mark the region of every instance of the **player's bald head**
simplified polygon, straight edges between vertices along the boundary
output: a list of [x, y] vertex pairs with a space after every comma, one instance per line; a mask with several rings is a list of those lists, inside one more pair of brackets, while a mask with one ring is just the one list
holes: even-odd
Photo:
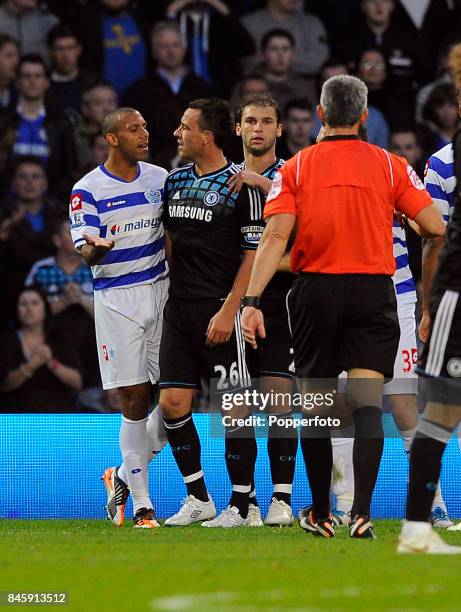
[[101, 130], [104, 137], [111, 133], [117, 133], [119, 129], [121, 122], [126, 119], [126, 115], [135, 113], [139, 115], [139, 111], [133, 108], [129, 107], [120, 107], [110, 112], [105, 116], [103, 121]]

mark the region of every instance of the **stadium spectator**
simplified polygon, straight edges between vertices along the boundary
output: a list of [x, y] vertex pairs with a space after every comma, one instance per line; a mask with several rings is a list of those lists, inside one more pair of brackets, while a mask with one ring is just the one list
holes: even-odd
[[305, 98], [290, 100], [285, 106], [283, 113], [283, 129], [282, 136], [277, 145], [277, 153], [281, 158], [286, 160], [290, 158], [298, 152], [314, 143], [312, 135], [314, 123], [312, 117], [311, 102]]
[[8, 318], [12, 317], [16, 298], [32, 265], [38, 260], [53, 254], [55, 249], [51, 239], [51, 228], [55, 210], [52, 202], [47, 199], [47, 181], [45, 169], [41, 159], [28, 156], [16, 159], [12, 172], [11, 196], [9, 200], [2, 203], [0, 230], [0, 245], [2, 265], [3, 293], [1, 302], [6, 311]]
[[57, 112], [69, 112], [78, 113], [80, 109], [82, 91], [93, 81], [97, 80], [97, 75], [79, 67], [79, 60], [82, 50], [80, 43], [69, 27], [59, 24], [48, 32], [47, 41], [50, 54], [51, 64], [49, 99], [53, 109]]
[[[368, 105], [368, 116], [366, 125], [368, 142], [382, 147], [387, 149], [389, 142], [389, 126], [383, 114], [378, 109], [371, 105]], [[324, 65], [320, 74], [319, 84], [321, 88], [325, 81], [334, 76], [346, 75], [350, 73], [346, 62], [336, 58], [330, 58]], [[312, 135], [313, 139], [317, 139], [321, 125], [314, 106], [312, 112], [314, 127]]]
[[15, 85], [15, 76], [17, 67], [19, 60], [19, 50], [17, 40], [6, 34], [0, 34], [0, 113], [14, 108], [17, 102], [17, 91]]
[[224, 0], [174, 0], [169, 2], [166, 11], [166, 17], [177, 20], [180, 26], [183, 38], [191, 56], [191, 66], [194, 72], [208, 83], [221, 97], [228, 98], [235, 84], [241, 76], [241, 59], [255, 52], [255, 47], [250, 35], [237, 19]]
[[302, 8], [303, 0], [267, 0], [265, 8], [252, 12], [241, 19], [242, 23], [254, 39], [258, 53], [245, 61], [244, 67], [247, 72], [255, 68], [260, 58], [259, 54], [262, 49], [261, 44], [266, 33], [275, 29], [283, 29], [291, 33], [295, 41], [293, 67], [295, 72], [313, 77], [317, 74], [328, 57], [329, 51], [326, 32], [322, 22], [315, 16], [304, 12]]
[[152, 51], [152, 56], [155, 62], [155, 67], [149, 75], [133, 84], [127, 91], [123, 100], [124, 105], [136, 108], [144, 117], [152, 134], [150, 141], [151, 156], [154, 161], [164, 167], [171, 168], [171, 161], [177, 154], [177, 143], [173, 134], [187, 105], [190, 100], [210, 96], [211, 90], [208, 84], [193, 72], [184, 62], [187, 50], [182, 41], [179, 25], [173, 21], [168, 22], [162, 21], [155, 25], [151, 33]]
[[356, 63], [363, 52], [370, 48], [379, 49], [385, 58], [388, 68], [388, 75], [392, 88], [404, 99], [408, 97], [413, 100], [415, 92], [415, 81], [424, 79], [418, 56], [418, 49], [413, 42], [417, 34], [414, 27], [399, 23], [393, 18], [394, 0], [361, 0], [360, 6], [362, 10], [361, 18], [357, 19], [348, 33], [348, 57], [351, 62]]
[[0, 338], [0, 412], [7, 413], [59, 413], [72, 412], [75, 407], [76, 393], [80, 390], [82, 383], [79, 359], [71, 344], [67, 343], [59, 334], [54, 327], [46, 297], [38, 287], [22, 288], [18, 297], [17, 308], [18, 330], [4, 333]]
[[[252, 345], [256, 345], [256, 332], [264, 336], [263, 316], [258, 308], [258, 298], [276, 269], [296, 220], [297, 233], [291, 257], [293, 271], [301, 273], [289, 296], [288, 303], [293, 337], [296, 374], [299, 379], [337, 377], [342, 369], [348, 370], [348, 392], [356, 401], [352, 412], [356, 433], [354, 448], [354, 468], [355, 490], [349, 532], [351, 537], [374, 537], [370, 519], [370, 505], [383, 448], [383, 435], [380, 407], [383, 377], [392, 375], [399, 337], [395, 295], [391, 277], [395, 269], [391, 238], [394, 207], [406, 213], [429, 233], [440, 236], [444, 230], [441, 217], [415, 175], [407, 170], [407, 162], [357, 139], [358, 128], [366, 122], [367, 89], [361, 80], [346, 75], [332, 78], [323, 85], [319, 110], [320, 117], [325, 123], [325, 135], [319, 144], [297, 154], [276, 175], [264, 212], [268, 221], [255, 261], [247, 293], [248, 308], [243, 310], [243, 329], [245, 337]], [[301, 443], [313, 498], [313, 506], [299, 524], [308, 531], [324, 537], [333, 537], [334, 529], [329, 513], [329, 495], [332, 460], [330, 434], [327, 427], [302, 430]], [[369, 240], [372, 228], [376, 229], [370, 242], [369, 258], [364, 253], [364, 236]], [[340, 296], [348, 296], [342, 304], [333, 296], [340, 286]], [[346, 200], [355, 212], [348, 212], [343, 206]], [[379, 353], [376, 349], [377, 333], [381, 337]], [[364, 336], [357, 345], [358, 330]], [[362, 303], [368, 304], [365, 310], [359, 309]], [[329, 314], [325, 309], [327, 304], [332, 306]], [[356, 221], [350, 224], [351, 213]], [[358, 206], [365, 212], [362, 218]], [[380, 332], [375, 326], [380, 320]]]
[[45, 98], [49, 83], [46, 66], [39, 55], [27, 55], [20, 58], [17, 73], [18, 102], [17, 107], [0, 116], [0, 138], [8, 143], [3, 152], [5, 160], [2, 170], [6, 176], [10, 175], [8, 166], [16, 156], [32, 155], [41, 159], [46, 164], [50, 190], [54, 191], [60, 178], [73, 166], [75, 158], [72, 140], [66, 121], [58, 117], [48, 110]]
[[448, 44], [443, 46], [438, 56], [436, 78], [431, 82], [419, 89], [416, 96], [416, 101], [415, 120], [419, 123], [423, 121], [422, 110], [430, 94], [434, 88], [436, 86], [443, 83], [453, 83], [453, 77], [449, 66], [448, 59], [451, 50], [454, 44]]
[[421, 1], [407, 0], [396, 0], [395, 14], [397, 20], [403, 24], [407, 29], [414, 27], [417, 34], [414, 44], [418, 47], [424, 66], [425, 80], [436, 77], [436, 66], [433, 59], [438, 57], [441, 45], [447, 38], [447, 33], [451, 33], [453, 29], [453, 23], [456, 19], [453, 10], [453, 2], [449, 0], [425, 0]]
[[53, 221], [51, 235], [56, 251], [56, 255], [37, 261], [32, 267], [25, 281], [25, 286], [38, 285], [48, 298], [55, 321], [70, 344], [75, 347], [82, 365], [83, 389], [79, 395], [79, 405], [88, 408], [102, 409], [102, 391], [99, 373], [94, 326], [93, 287], [91, 269], [84, 264], [74, 248], [70, 232], [67, 214], [61, 213]]
[[91, 163], [92, 155], [92, 145], [96, 136], [101, 133], [101, 129], [104, 117], [117, 107], [117, 95], [115, 90], [108, 82], [100, 81], [96, 81], [88, 86], [82, 93], [81, 110], [81, 117], [78, 123], [73, 129], [72, 133], [77, 163], [80, 168], [85, 166]]
[[146, 18], [143, 6], [135, 4], [132, 0], [97, 0], [86, 5], [76, 12], [74, 24], [69, 24], [75, 32], [83, 48], [81, 66], [111, 83], [120, 98], [131, 84], [145, 76], [148, 67], [149, 57], [148, 48], [149, 22]]
[[90, 159], [88, 163], [78, 167], [66, 174], [59, 183], [59, 186], [56, 191], [56, 200], [59, 202], [68, 202], [73, 185], [81, 178], [90, 171], [105, 162], [108, 156], [108, 145], [102, 134], [98, 132], [88, 137], [88, 143], [90, 147]]
[[46, 60], [48, 57], [46, 39], [49, 30], [58, 23], [57, 17], [52, 14], [45, 11], [39, 4], [38, 0], [5, 0], [0, 7], [0, 33], [7, 34], [13, 37], [19, 42], [21, 55], [30, 54], [37, 54]]
[[313, 105], [316, 99], [315, 81], [294, 73], [293, 63], [295, 46], [295, 40], [291, 33], [277, 28], [266, 33], [261, 40], [261, 57], [263, 62], [255, 69], [269, 84], [271, 94], [282, 109], [288, 101], [295, 98], [308, 97]]
[[264, 78], [256, 73], [250, 73], [242, 78], [235, 86], [230, 99], [231, 108], [236, 112], [240, 107], [243, 104], [253, 97], [259, 95], [268, 95], [270, 92], [269, 84]]
[[445, 145], [450, 143], [459, 127], [460, 123], [457, 95], [453, 85], [449, 83], [443, 83], [434, 87], [423, 108], [423, 118], [430, 129], [431, 135], [432, 151], [438, 150]]
[[387, 77], [387, 70], [385, 57], [379, 49], [368, 49], [363, 52], [359, 58], [357, 68], [357, 76], [363, 80], [367, 86], [368, 90], [368, 98], [370, 106], [377, 108], [384, 116], [390, 126], [394, 130], [403, 125], [407, 125], [412, 123], [414, 116], [414, 107], [410, 99], [402, 98], [394, 90]]

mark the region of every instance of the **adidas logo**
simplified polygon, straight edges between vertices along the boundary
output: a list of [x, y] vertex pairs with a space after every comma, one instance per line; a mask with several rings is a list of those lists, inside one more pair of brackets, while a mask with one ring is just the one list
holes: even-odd
[[172, 198], [173, 200], [180, 199], [180, 191], [179, 191], [175, 192], [175, 193]]

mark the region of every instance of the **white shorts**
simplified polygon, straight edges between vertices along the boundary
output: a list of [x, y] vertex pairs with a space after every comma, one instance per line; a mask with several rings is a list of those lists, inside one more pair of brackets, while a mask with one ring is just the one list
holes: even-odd
[[159, 379], [159, 352], [164, 304], [167, 298], [169, 283], [168, 279], [162, 279], [156, 282], [133, 287], [117, 288], [95, 291], [94, 296], [95, 323], [98, 355], [103, 388], [108, 389], [134, 385], [149, 381], [154, 382]]
[[415, 371], [418, 357], [417, 350], [415, 309], [415, 302], [400, 304], [397, 300], [400, 331], [400, 337], [397, 355], [394, 364], [393, 380], [384, 385], [383, 391], [383, 395], [411, 394], [417, 394], [418, 388], [418, 384], [417, 375]]
[[[413, 394], [417, 394], [418, 388], [418, 382], [415, 370], [417, 363], [417, 345], [416, 334], [415, 303], [410, 303], [398, 304], [398, 314], [400, 329], [400, 337], [398, 350], [394, 365], [393, 379], [383, 386], [383, 395]], [[346, 372], [342, 372], [339, 377], [338, 392], [342, 393], [346, 393], [346, 382], [347, 376]]]

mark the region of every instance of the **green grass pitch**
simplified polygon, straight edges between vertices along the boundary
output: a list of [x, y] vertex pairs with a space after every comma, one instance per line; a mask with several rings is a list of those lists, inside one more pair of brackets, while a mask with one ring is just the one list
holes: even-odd
[[[379, 539], [375, 541], [350, 540], [345, 529], [339, 530], [335, 540], [323, 540], [304, 533], [299, 527], [275, 528], [205, 529], [199, 526], [151, 530], [133, 529], [129, 521], [121, 530], [104, 521], [70, 520], [30, 521], [0, 520], [0, 591], [43, 592], [68, 592], [69, 604], [52, 609], [87, 611], [105, 610], [134, 612], [154, 610], [159, 611], [250, 612], [254, 610], [308, 611], [323, 610], [387, 610], [407, 612], [413, 610], [460, 610], [461, 557], [410, 555], [398, 556], [395, 552], [399, 521], [376, 521], [376, 532]], [[443, 537], [452, 544], [461, 544], [461, 533], [444, 533]], [[32, 610], [32, 606], [0, 606], [4, 610]]]

